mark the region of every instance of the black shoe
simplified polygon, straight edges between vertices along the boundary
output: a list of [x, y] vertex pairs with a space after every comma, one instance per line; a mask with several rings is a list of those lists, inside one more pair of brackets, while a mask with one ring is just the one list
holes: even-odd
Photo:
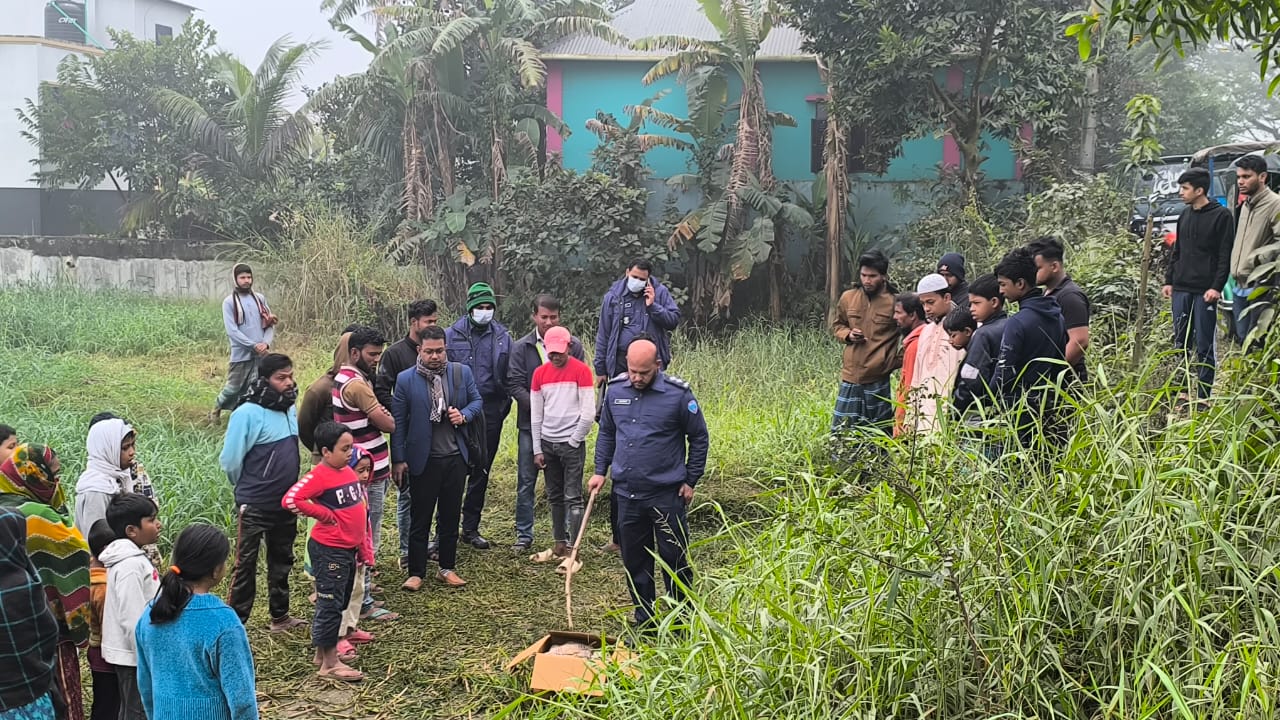
[[512, 545], [512, 551], [519, 553], [528, 552], [532, 547], [532, 541], [523, 540], [519, 540]]
[[482, 536], [478, 533], [468, 533], [464, 534], [460, 537], [461, 542], [468, 544], [479, 550], [485, 550], [490, 549], [491, 545], [489, 541]]

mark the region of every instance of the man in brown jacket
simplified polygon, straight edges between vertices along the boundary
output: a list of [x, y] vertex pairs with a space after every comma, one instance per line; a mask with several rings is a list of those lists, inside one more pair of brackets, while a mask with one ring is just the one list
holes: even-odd
[[894, 409], [890, 381], [890, 374], [902, 364], [899, 349], [900, 332], [894, 317], [895, 292], [887, 278], [889, 261], [881, 251], [871, 250], [859, 257], [860, 285], [845, 292], [839, 300], [832, 329], [835, 338], [844, 344], [841, 382], [832, 424], [832, 432], [866, 428], [887, 433], [892, 428]]
[[1237, 335], [1242, 343], [1246, 342], [1249, 334], [1257, 324], [1259, 313], [1257, 306], [1265, 297], [1249, 297], [1258, 290], [1274, 284], [1271, 279], [1264, 278], [1250, 281], [1250, 276], [1257, 267], [1274, 259], [1277, 253], [1273, 252], [1257, 253], [1260, 249], [1280, 241], [1280, 197], [1267, 186], [1267, 163], [1261, 155], [1248, 155], [1236, 160], [1237, 176], [1239, 191], [1248, 198], [1240, 205], [1231, 257], [1231, 272], [1236, 284], [1232, 308]]

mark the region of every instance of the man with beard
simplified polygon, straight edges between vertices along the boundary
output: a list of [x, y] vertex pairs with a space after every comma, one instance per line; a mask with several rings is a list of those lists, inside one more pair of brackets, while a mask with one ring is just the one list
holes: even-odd
[[709, 436], [705, 419], [687, 382], [662, 373], [658, 346], [652, 340], [636, 339], [627, 350], [627, 374], [609, 381], [601, 410], [595, 458], [595, 473], [587, 484], [593, 494], [604, 486], [606, 474], [612, 470], [613, 500], [618, 506], [618, 526], [622, 556], [635, 609], [635, 621], [641, 632], [653, 630], [656, 593], [654, 553], [662, 560], [667, 593], [680, 603], [694, 576], [688, 560], [688, 527], [686, 509], [693, 499], [695, 486], [704, 473], [709, 447]]
[[[407, 307], [409, 330], [405, 337], [389, 346], [380, 361], [375, 382], [375, 394], [383, 407], [390, 408], [397, 375], [416, 364], [422, 333], [425, 328], [438, 325], [438, 307], [435, 301], [426, 299], [412, 302]], [[407, 561], [410, 512], [409, 488], [398, 486], [397, 523], [400, 539], [400, 562], [402, 569]]]
[[305, 625], [305, 621], [290, 616], [289, 576], [294, 562], [294, 543], [297, 532], [296, 515], [280, 506], [284, 495], [298, 479], [300, 472], [297, 417], [294, 405], [297, 395], [291, 359], [283, 354], [271, 353], [262, 358], [256, 378], [244, 403], [230, 415], [219, 463], [233, 485], [238, 511], [235, 567], [232, 571], [228, 602], [243, 622], [248, 622], [255, 600], [258, 558], [261, 544], [265, 541], [271, 632], [283, 632]]
[[966, 262], [964, 256], [958, 253], [946, 253], [940, 258], [936, 272], [946, 279], [953, 303], [958, 307], [967, 309], [969, 305], [969, 287], [966, 281]]
[[407, 564], [408, 577], [402, 588], [413, 593], [420, 590], [426, 573], [430, 528], [433, 514], [437, 521], [439, 571], [435, 577], [448, 587], [461, 587], [467, 583], [456, 573], [457, 546], [464, 485], [470, 460], [468, 446], [460, 428], [467, 423], [479, 420], [483, 407], [483, 400], [470, 369], [465, 365], [447, 362], [445, 331], [433, 325], [421, 333], [418, 359], [414, 367], [404, 370], [397, 378], [392, 401], [395, 429], [392, 435], [393, 476], [398, 487], [408, 486], [411, 503], [411, 518]]
[[[368, 503], [373, 549], [376, 555], [380, 537], [387, 482], [390, 477], [390, 461], [387, 441], [383, 434], [393, 432], [396, 426], [389, 410], [378, 401], [372, 384], [386, 343], [382, 335], [375, 329], [362, 327], [352, 332], [348, 342], [348, 355], [334, 378], [332, 396], [335, 422], [346, 426], [351, 432], [355, 444], [371, 456], [374, 465], [372, 481], [368, 488]], [[384, 608], [375, 608], [372, 596], [373, 588], [371, 577], [367, 575], [362, 615], [381, 620], [398, 619]]]
[[[496, 296], [488, 283], [475, 283], [469, 288], [466, 306], [467, 314], [446, 330], [446, 343], [449, 361], [466, 365], [471, 371], [484, 403], [485, 436], [487, 447], [487, 457], [482, 467], [473, 469], [468, 478], [462, 513], [462, 530], [461, 541], [481, 550], [489, 549], [491, 543], [480, 534], [479, 526], [485, 502], [490, 471], [499, 446], [502, 427], [510, 409], [511, 399], [507, 386], [508, 369], [512, 338], [506, 327], [496, 320]], [[517, 542], [516, 549], [522, 549]]]
[[230, 343], [230, 360], [226, 383], [215, 402], [215, 406], [207, 418], [212, 425], [218, 421], [223, 410], [232, 411], [239, 405], [244, 394], [254, 380], [259, 359], [268, 353], [274, 338], [274, 328], [279, 319], [270, 311], [263, 296], [253, 290], [253, 272], [247, 264], [241, 263], [233, 267], [235, 291], [223, 301], [224, 327]]
[[[515, 530], [517, 543], [533, 545], [535, 493], [539, 467], [535, 464], [531, 418], [531, 381], [535, 370], [549, 361], [549, 354], [544, 343], [545, 334], [552, 328], [560, 325], [560, 302], [550, 294], [539, 294], [533, 300], [531, 318], [535, 329], [513, 344], [507, 383], [509, 392], [516, 402], [518, 413], [518, 464]], [[575, 359], [585, 361], [584, 349], [578, 338], [571, 338], [567, 353]]]
[[832, 423], [832, 433], [865, 428], [885, 433], [889, 432], [893, 421], [893, 397], [890, 386], [890, 375], [900, 366], [901, 358], [898, 352], [900, 329], [894, 318], [895, 292], [887, 278], [889, 261], [881, 251], [872, 250], [859, 257], [860, 285], [845, 292], [838, 302], [832, 331], [837, 340], [844, 344], [840, 386]]
[[1262, 292], [1275, 278], [1250, 278], [1256, 268], [1275, 259], [1276, 251], [1258, 252], [1263, 248], [1274, 244], [1280, 237], [1280, 196], [1270, 189], [1267, 183], [1267, 162], [1259, 155], [1247, 155], [1236, 161], [1239, 192], [1248, 197], [1239, 207], [1231, 258], [1231, 272], [1236, 284], [1232, 309], [1237, 336], [1243, 344], [1257, 324], [1260, 312], [1258, 305], [1268, 299]]

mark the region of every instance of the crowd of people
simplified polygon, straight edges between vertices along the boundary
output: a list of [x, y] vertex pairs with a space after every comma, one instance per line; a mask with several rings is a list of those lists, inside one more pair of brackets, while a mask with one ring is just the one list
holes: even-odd
[[[1038, 437], [1061, 438], [1064, 422], [1061, 392], [1087, 380], [1085, 353], [1090, 343], [1090, 304], [1084, 290], [1066, 273], [1062, 240], [1046, 236], [1006, 253], [992, 270], [969, 283], [965, 257], [952, 252], [941, 257], [935, 272], [918, 279], [914, 292], [897, 293], [888, 280], [889, 259], [874, 249], [858, 258], [859, 285], [841, 295], [831, 331], [845, 346], [832, 432], [872, 431], [928, 438], [948, 414], [967, 427], [980, 424], [984, 418], [1013, 413], [1018, 442], [1025, 447]], [[1236, 282], [1233, 310], [1234, 335], [1246, 341], [1257, 323], [1257, 308], [1269, 289], [1253, 275], [1268, 258], [1258, 250], [1280, 239], [1280, 196], [1268, 188], [1265, 161], [1255, 155], [1237, 160], [1238, 185], [1244, 198], [1236, 215], [1209, 197], [1212, 176], [1203, 168], [1191, 168], [1179, 177], [1180, 195], [1186, 206], [1178, 221], [1162, 295], [1172, 301], [1173, 343], [1186, 357], [1187, 387], [1178, 400], [1184, 408], [1209, 399], [1216, 373], [1217, 305], [1230, 277]], [[989, 458], [1004, 445], [995, 440], [985, 447]], [[897, 393], [891, 392], [891, 375], [900, 370]], [[1019, 310], [1011, 315], [1006, 306], [1014, 302]]]
[[[376, 562], [388, 489], [395, 489], [402, 591], [418, 593], [432, 576], [444, 588], [461, 588], [459, 542], [484, 551], [493, 544], [480, 533], [489, 477], [505, 420], [515, 401], [520, 439], [512, 549], [561, 573], [576, 573], [585, 497], [612, 478], [611, 541], [600, 550], [620, 555], [642, 633], [655, 627], [655, 552], [672, 570], [666, 591], [678, 599], [691, 581], [685, 511], [705, 467], [709, 442], [705, 420], [688, 384], [664, 370], [671, 363], [670, 336], [680, 312], [646, 261], [634, 261], [604, 297], [592, 365], [587, 364], [583, 343], [560, 324], [560, 302], [539, 294], [530, 307], [533, 331], [515, 342], [497, 317], [498, 298], [484, 282], [469, 287], [464, 315], [446, 329], [431, 299], [408, 304], [409, 334], [389, 346], [378, 329], [355, 323], [340, 335], [332, 366], [300, 394], [291, 358], [273, 349], [278, 319], [244, 263], [233, 267], [234, 289], [222, 306], [231, 353], [227, 379], [208, 418], [215, 425], [230, 410], [218, 462], [232, 485], [237, 510], [235, 543], [216, 527], [194, 523], [176, 536], [168, 562], [156, 550], [162, 527], [159, 497], [138, 456], [138, 433], [130, 422], [107, 411], [92, 418], [86, 437], [87, 463], [69, 500], [58, 453], [0, 425], [0, 532], [4, 537], [0, 611], [13, 642], [0, 647], [0, 720], [97, 719], [257, 718], [254, 665], [246, 630], [256, 600], [260, 553], [265, 548], [269, 632], [289, 634], [309, 625], [317, 673], [325, 680], [359, 682], [358, 647], [378, 639], [364, 625], [401, 619], [387, 604]], [[304, 565], [314, 585], [315, 611], [309, 624], [290, 605], [299, 518], [307, 520]], [[541, 472], [553, 526], [548, 546], [535, 552], [534, 492]], [[587, 477], [587, 436], [599, 424], [594, 473]], [[80, 681], [83, 660], [93, 681], [87, 714]], [[229, 577], [225, 602], [211, 591]], [[311, 469], [304, 470], [301, 447], [310, 452]]]
[[[222, 306], [231, 352], [227, 381], [208, 419], [231, 410], [218, 462], [232, 484], [237, 510], [235, 546], [219, 528], [194, 523], [177, 535], [168, 562], [160, 558], [160, 497], [138, 457], [138, 433], [129, 421], [106, 411], [91, 418], [86, 437], [87, 462], [69, 502], [57, 453], [0, 424], [0, 611], [8, 640], [0, 646], [0, 720], [83, 720], [82, 659], [89, 668], [93, 720], [256, 719], [255, 668], [245, 629], [255, 604], [260, 552], [265, 544], [269, 631], [288, 634], [309, 625], [320, 678], [358, 683], [358, 647], [377, 640], [361, 623], [395, 622], [375, 567], [387, 494], [395, 489], [402, 591], [419, 593], [432, 576], [444, 588], [463, 588], [458, 545], [486, 551], [493, 545], [481, 532], [493, 460], [513, 401], [517, 410], [518, 455], [512, 550], [564, 573], [576, 573], [584, 502], [612, 480], [609, 553], [619, 553], [641, 633], [655, 627], [655, 555], [664, 562], [666, 591], [678, 601], [692, 581], [686, 512], [705, 467], [710, 439], [704, 415], [688, 383], [666, 372], [673, 362], [670, 338], [681, 313], [646, 261], [634, 261], [603, 298], [590, 366], [582, 342], [561, 325], [557, 298], [538, 294], [530, 305], [531, 332], [516, 341], [497, 317], [498, 297], [484, 282], [469, 286], [464, 316], [443, 328], [436, 302], [421, 299], [407, 305], [408, 334], [389, 346], [378, 329], [355, 323], [340, 334], [332, 366], [300, 394], [290, 358], [273, 350], [278, 319], [244, 263], [233, 268], [234, 290]], [[950, 252], [908, 293], [898, 293], [888, 279], [889, 259], [873, 250], [858, 259], [858, 284], [839, 299], [832, 332], [845, 348], [832, 430], [927, 436], [951, 416], [967, 426], [997, 412], [1013, 412], [1018, 443], [1060, 431], [1059, 390], [1085, 380], [1091, 306], [1064, 268], [1064, 244], [1047, 236], [1015, 249], [971, 283], [965, 258]], [[1237, 163], [1243, 201], [1237, 218], [1208, 199], [1209, 173], [1192, 168], [1179, 179], [1184, 202], [1164, 292], [1172, 301], [1175, 343], [1195, 371], [1186, 395], [1208, 398], [1214, 381], [1216, 306], [1228, 275], [1235, 277], [1237, 333], [1245, 339], [1256, 320], [1249, 312], [1265, 294], [1254, 273], [1280, 232], [1280, 198], [1267, 188], [1264, 164], [1247, 156]], [[305, 565], [314, 583], [312, 621], [296, 618], [290, 603], [299, 516], [308, 519]], [[534, 498], [541, 471], [553, 527], [548, 547], [535, 552]], [[593, 425], [598, 428], [592, 473], [587, 479], [586, 442]], [[226, 602], [212, 593], [230, 575]], [[310, 451], [311, 469], [303, 472], [302, 447]]]

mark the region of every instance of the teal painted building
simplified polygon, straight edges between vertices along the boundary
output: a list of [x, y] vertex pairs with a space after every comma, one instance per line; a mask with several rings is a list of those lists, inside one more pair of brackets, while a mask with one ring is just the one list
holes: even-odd
[[[549, 139], [549, 151], [560, 154], [565, 167], [579, 171], [589, 170], [599, 139], [585, 127], [601, 110], [626, 123], [625, 107], [643, 102], [665, 89], [666, 93], [654, 106], [680, 117], [688, 116], [685, 92], [671, 76], [647, 87], [641, 79], [662, 55], [642, 52], [579, 34], [554, 43], [542, 50], [548, 71], [546, 104], [569, 125], [571, 136], [563, 139], [553, 133]], [[802, 50], [803, 36], [795, 29], [779, 25], [766, 39], [758, 56], [767, 107], [770, 111], [786, 113], [796, 120], [796, 127], [775, 127], [773, 133], [773, 169], [776, 177], [783, 182], [808, 183], [820, 172], [825, 92], [815, 59]], [[919, 189], [907, 188], [907, 196], [929, 188], [944, 167], [960, 167], [960, 152], [951, 138], [941, 133], [905, 142], [884, 174], [853, 173], [854, 202], [867, 207], [862, 227], [888, 226], [910, 219], [919, 203], [895, 201], [894, 189], [919, 183]], [[718, 35], [695, 0], [638, 0], [616, 13], [612, 25], [623, 36], [632, 40], [650, 36], [679, 35], [713, 39]], [[1004, 140], [988, 138], [983, 169], [988, 180], [998, 183], [1021, 180], [1021, 168], [1011, 145]], [[645, 156], [654, 178], [663, 179], [692, 170], [688, 152], [656, 147]], [[963, 71], [956, 67], [948, 71], [948, 83], [963, 82]], [[652, 124], [644, 129], [648, 134], [669, 132]], [[739, 90], [730, 86], [731, 101]]]

